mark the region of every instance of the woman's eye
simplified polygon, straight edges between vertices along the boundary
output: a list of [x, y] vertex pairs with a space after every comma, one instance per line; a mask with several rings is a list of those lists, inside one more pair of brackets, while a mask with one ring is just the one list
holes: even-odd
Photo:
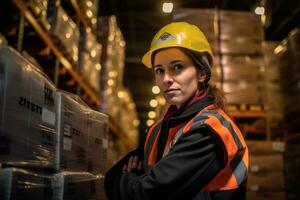
[[155, 74], [161, 74], [165, 71], [164, 70], [160, 68], [156, 68], [155, 70]]
[[179, 64], [175, 64], [173, 67], [175, 71], [181, 70], [183, 67], [183, 65]]

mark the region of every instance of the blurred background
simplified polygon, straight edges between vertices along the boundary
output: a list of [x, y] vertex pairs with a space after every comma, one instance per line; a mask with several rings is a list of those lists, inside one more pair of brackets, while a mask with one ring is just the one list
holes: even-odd
[[[10, 131], [17, 135], [7, 137], [7, 132], [15, 119], [22, 120], [20, 111], [11, 112], [15, 105], [8, 106], [7, 102], [13, 102], [13, 98], [21, 97], [18, 92], [25, 95], [27, 86], [22, 86], [25, 79], [19, 72], [15, 74], [13, 66], [24, 70], [25, 63], [30, 62], [39, 72], [54, 91], [58, 89], [76, 95], [76, 97], [60, 95], [57, 102], [69, 102], [59, 104], [62, 108], [52, 112], [66, 113], [70, 103], [79, 116], [85, 116], [83, 111], [85, 107], [97, 112], [86, 117], [88, 126], [79, 125], [82, 121], [75, 116], [67, 121], [70, 127], [79, 127], [69, 135], [92, 135], [100, 140], [103, 148], [100, 153], [102, 161], [91, 159], [103, 168], [101, 162], [107, 162], [107, 169], [129, 151], [137, 146], [140, 140], [145, 134], [146, 129], [165, 112], [168, 106], [154, 82], [152, 71], [141, 64], [142, 55], [149, 49], [152, 38], [161, 27], [173, 21], [185, 21], [195, 24], [206, 34], [214, 54], [214, 65], [212, 69], [212, 84], [223, 90], [226, 97], [226, 110], [238, 124], [248, 143], [251, 156], [251, 165], [248, 192], [249, 199], [299, 199], [298, 182], [300, 162], [299, 106], [300, 94], [300, 0], [175, 0], [169, 1], [127, 0], [2, 0], [0, 6], [0, 44], [13, 49], [0, 48], [0, 69], [1, 119], [0, 150], [5, 157], [0, 157], [1, 166], [17, 166], [26, 169], [36, 169], [36, 166], [29, 163], [35, 161], [38, 156], [33, 156], [33, 160], [28, 161], [20, 155], [18, 162], [9, 161], [12, 150], [7, 150], [8, 144], [23, 134], [21, 125]], [[39, 112], [39, 108], [35, 102], [33, 96], [38, 97], [37, 92], [30, 95], [18, 103], [32, 111]], [[93, 147], [86, 149], [80, 145], [66, 161], [87, 156]], [[89, 165], [80, 171], [99, 175], [105, 173], [105, 169], [95, 172]], [[32, 136], [25, 135], [22, 141], [27, 141], [27, 149], [31, 144]], [[64, 138], [64, 148], [68, 146], [72, 149], [74, 144]], [[94, 128], [98, 130], [99, 135], [95, 136], [91, 133]], [[96, 128], [95, 121], [101, 122], [103, 126]], [[100, 117], [98, 112], [107, 114], [108, 118]], [[61, 129], [51, 127], [56, 134]], [[15, 148], [24, 143], [18, 140]], [[35, 90], [46, 90], [44, 85]], [[56, 124], [63, 118], [56, 117]], [[0, 174], [0, 180], [5, 180], [4, 175]], [[30, 88], [36, 86], [32, 82]], [[79, 138], [77, 142], [81, 142], [83, 138]], [[27, 163], [20, 166], [20, 162]], [[36, 151], [30, 150], [28, 154]], [[22, 174], [23, 170], [16, 173]], [[45, 160], [50, 162], [46, 156]]]

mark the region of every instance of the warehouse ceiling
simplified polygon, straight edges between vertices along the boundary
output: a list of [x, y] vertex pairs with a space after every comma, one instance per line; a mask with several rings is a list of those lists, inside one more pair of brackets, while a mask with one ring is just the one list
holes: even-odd
[[[140, 127], [140, 131], [144, 131], [146, 127], [146, 121], [148, 118], [148, 113], [151, 109], [148, 102], [155, 96], [150, 92], [153, 85], [153, 77], [151, 71], [143, 66], [140, 61], [142, 56], [148, 49], [152, 38], [158, 29], [170, 21], [170, 15], [162, 13], [161, 8], [164, 1], [142, 0], [104, 0], [99, 6], [99, 14], [102, 15], [116, 14], [118, 23], [124, 35], [126, 43], [125, 84], [131, 91], [136, 104], [141, 122]], [[259, 4], [264, 3], [266, 12], [265, 35], [265, 40], [281, 40], [286, 37], [289, 32], [294, 28], [300, 26], [300, 4], [299, 0], [267, 0], [263, 1], [253, 0], [243, 0], [241, 1], [231, 0], [174, 0], [169, 2], [174, 3], [174, 10], [181, 8], [215, 8], [229, 10], [253, 11]]]

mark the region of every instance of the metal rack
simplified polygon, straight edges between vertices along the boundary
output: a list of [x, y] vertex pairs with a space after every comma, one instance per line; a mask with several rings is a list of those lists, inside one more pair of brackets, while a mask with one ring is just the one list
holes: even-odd
[[[70, 61], [66, 58], [64, 56], [60, 49], [56, 45], [45, 29], [43, 27], [40, 21], [36, 19], [28, 7], [26, 3], [22, 0], [13, 0], [13, 2], [20, 11], [21, 13], [30, 24], [40, 37], [51, 50], [57, 59], [61, 64], [65, 70], [69, 73], [74, 81], [78, 84], [80, 88], [82, 88], [85, 94], [91, 101], [91, 103], [99, 107], [101, 100], [98, 94], [95, 93], [89, 84], [84, 81], [78, 73], [74, 69]], [[132, 148], [132, 145], [127, 137], [115, 123], [110, 120], [109, 123], [109, 128], [112, 133], [116, 135], [116, 137], [120, 139], [128, 149]], [[85, 28], [89, 28], [93, 31], [90, 24], [88, 22], [84, 17], [82, 12], [81, 12], [77, 3], [75, 0], [71, 0], [72, 5], [81, 22]]]

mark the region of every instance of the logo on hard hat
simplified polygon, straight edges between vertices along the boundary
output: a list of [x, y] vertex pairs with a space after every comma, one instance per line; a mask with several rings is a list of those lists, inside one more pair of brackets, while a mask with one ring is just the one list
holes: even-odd
[[173, 40], [176, 38], [170, 34], [166, 32], [164, 32], [159, 38], [156, 43], [156, 44], [160, 44], [160, 43], [168, 41]]

